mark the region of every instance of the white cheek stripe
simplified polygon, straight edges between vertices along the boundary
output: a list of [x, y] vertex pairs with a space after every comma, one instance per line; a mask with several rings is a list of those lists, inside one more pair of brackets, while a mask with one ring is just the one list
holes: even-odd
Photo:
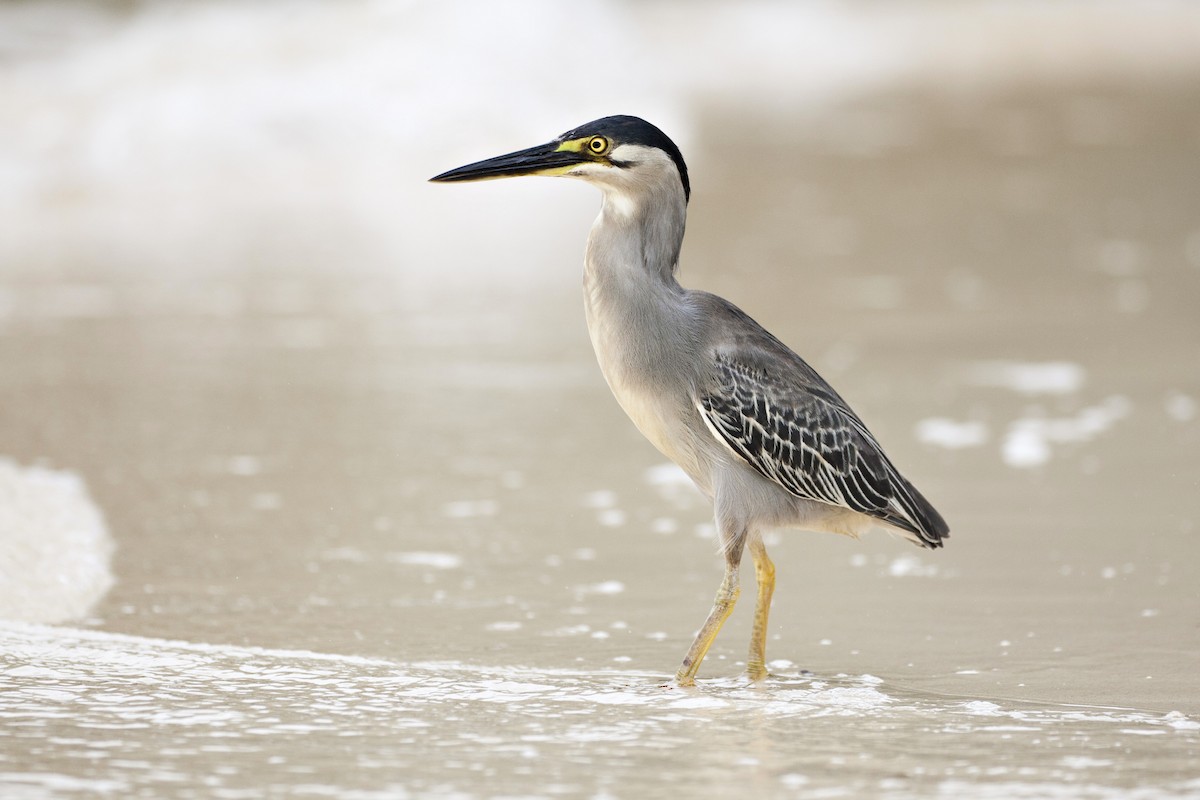
[[605, 197], [605, 213], [625, 218], [636, 216], [639, 210], [639, 180], [646, 181], [646, 175], [639, 176], [639, 171], [667, 170], [678, 177], [678, 168], [669, 157], [658, 149], [634, 144], [622, 144], [613, 149], [610, 156], [613, 161], [626, 166], [611, 165], [601, 162], [587, 162], [579, 164], [564, 174], [568, 176], [591, 180], [603, 190]]

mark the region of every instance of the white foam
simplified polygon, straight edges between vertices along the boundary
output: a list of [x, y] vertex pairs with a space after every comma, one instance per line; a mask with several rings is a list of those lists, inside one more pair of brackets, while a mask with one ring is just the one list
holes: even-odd
[[583, 587], [582, 591], [587, 594], [613, 595], [622, 593], [625, 589], [625, 585], [621, 581], [615, 580], [610, 580]]
[[627, 516], [625, 512], [619, 509], [611, 508], [604, 509], [597, 514], [597, 520], [602, 526], [609, 527], [619, 527], [625, 524], [627, 520]]
[[595, 509], [603, 509], [610, 508], [616, 505], [617, 499], [616, 493], [610, 490], [596, 490], [586, 494], [583, 500], [584, 506]]
[[649, 485], [657, 487], [692, 487], [693, 483], [684, 471], [674, 463], [662, 463], [646, 470], [643, 477]]
[[674, 463], [662, 463], [646, 470], [643, 474], [644, 481], [654, 489], [661, 498], [680, 510], [690, 509], [702, 503], [704, 498], [686, 473]]
[[1009, 425], [1002, 447], [1002, 459], [1010, 466], [1022, 468], [1038, 466], [1048, 461], [1052, 455], [1051, 445], [1089, 441], [1110, 429], [1115, 423], [1128, 415], [1133, 408], [1128, 398], [1114, 394], [1098, 404], [1084, 407], [1073, 416], [1052, 418], [1038, 417], [1019, 418]]
[[937, 565], [922, 562], [920, 558], [912, 555], [904, 555], [897, 557], [890, 562], [886, 570], [887, 574], [894, 577], [935, 577], [939, 572]]
[[480, 499], [478, 500], [462, 500], [449, 502], [443, 505], [443, 514], [447, 517], [457, 519], [491, 516], [495, 515], [499, 509], [499, 505], [496, 501], [489, 499]]
[[1044, 362], [988, 361], [972, 365], [967, 372], [968, 379], [976, 385], [1003, 388], [1027, 395], [1049, 394], [1054, 395], [1070, 394], [1077, 391], [1083, 386], [1086, 376], [1084, 368], [1077, 363], [1060, 361]]
[[[317, 692], [327, 703], [357, 707], [375, 703], [407, 719], [431, 702], [523, 702], [534, 697], [544, 702], [530, 713], [548, 717], [586, 712], [581, 706], [635, 706], [680, 712], [730, 708], [782, 716], [816, 717], [830, 715], [919, 716], [931, 723], [957, 729], [963, 716], [988, 717], [1016, 732], [1077, 723], [1113, 725], [1113, 730], [1183, 732], [1200, 729], [1199, 721], [1178, 712], [1163, 714], [1127, 709], [1056, 705], [1020, 704], [996, 700], [960, 700], [899, 690], [882, 678], [867, 674], [818, 680], [780, 673], [764, 684], [751, 686], [742, 678], [707, 679], [688, 691], [664, 684], [664, 676], [629, 670], [555, 669], [469, 665], [453, 662], [405, 663], [347, 655], [173, 641], [93, 631], [0, 622], [0, 650], [26, 666], [5, 670], [4, 677], [21, 679], [23, 701], [50, 705], [79, 702], [84, 694], [91, 714], [102, 708], [131, 722], [159, 719], [173, 724], [222, 726], [228, 720], [202, 716], [208, 709], [155, 706], [175, 702], [173, 691], [182, 675], [194, 684], [220, 685], [222, 696], [241, 686], [293, 695], [297, 692]], [[66, 692], [91, 680], [102, 680], [103, 692]], [[315, 720], [295, 719], [288, 724], [317, 724]], [[137, 689], [122, 689], [123, 681], [139, 684]], [[157, 698], [155, 685], [163, 686], [163, 698]], [[650, 726], [661, 715], [643, 719]], [[268, 732], [282, 723], [272, 720]]]
[[1184, 422], [1192, 420], [1197, 415], [1197, 401], [1189, 395], [1176, 391], [1168, 394], [1164, 402], [1165, 409], [1170, 416], [1177, 421]]
[[456, 554], [440, 552], [424, 551], [405, 552], [389, 553], [386, 557], [388, 561], [409, 566], [419, 566], [445, 570], [456, 569], [462, 565], [462, 558]]
[[[940, 749], [968, 737], [974, 749], [1000, 747], [1024, 754], [1045, 752], [1047, 760], [985, 765], [989, 781], [979, 783], [978, 761], [950, 753], [949, 760], [929, 762], [957, 797], [1125, 797], [1090, 790], [1116, 778], [1107, 757], [1131, 739], [1153, 742], [1159, 760], [1186, 758], [1200, 723], [1184, 714], [948, 697], [938, 693], [902, 689], [881, 677], [840, 675], [820, 680], [782, 673], [754, 686], [741, 677], [705, 679], [689, 690], [671, 685], [664, 674], [608, 668], [548, 669], [441, 662], [408, 663], [343, 655], [170, 641], [102, 632], [0, 622], [0, 652], [13, 667], [0, 670], [0, 721], [69, 723], [68, 736], [99, 730], [102, 739], [90, 739], [89, 765], [114, 782], [103, 786], [78, 776], [50, 774], [27, 767], [0, 774], [0, 782], [31, 787], [35, 797], [56, 792], [132, 795], [162, 774], [188, 769], [194, 752], [262, 754], [262, 758], [229, 761], [232, 766], [259, 764], [272, 753], [289, 753], [298, 741], [310, 749], [377, 731], [403, 752], [416, 734], [447, 760], [560, 758], [563, 745], [587, 745], [590, 758], [606, 759], [601, 744], [631, 745], [665, 759], [677, 752], [694, 752], [696, 736], [729, 738], [765, 721], [772, 730], [809, 732], [817, 741], [854, 736], [856, 731], [916, 730]], [[1167, 791], [1137, 795], [1146, 798], [1193, 796], [1200, 784], [1191, 779], [1171, 782]], [[735, 750], [725, 764], [769, 763], [761, 751]], [[354, 797], [353, 786], [342, 783], [328, 785], [327, 796]], [[1071, 752], [1045, 751], [1043, 741], [1072, 741]], [[793, 770], [779, 780], [802, 787], [805, 779]], [[59, 736], [46, 746], [51, 750], [78, 744]], [[802, 749], [780, 751], [803, 768]], [[999, 789], [995, 794], [979, 794], [980, 785]], [[400, 760], [373, 765], [390, 771]], [[163, 735], [171, 737], [173, 747], [161, 747]], [[821, 791], [812, 797], [842, 796]]]
[[924, 419], [919, 422], [916, 429], [916, 436], [920, 442], [949, 449], [960, 449], [983, 445], [988, 439], [988, 427], [981, 421], [966, 421], [960, 422], [946, 418], [937, 417]]
[[251, 455], [238, 455], [228, 459], [226, 467], [230, 474], [244, 477], [253, 476], [260, 474], [263, 468], [262, 460], [258, 457]]
[[60, 622], [83, 617], [114, 583], [110, 565], [114, 545], [101, 513], [92, 500], [81, 478], [72, 472], [36, 467], [22, 467], [9, 459], [0, 457], [0, 619], [34, 622]]

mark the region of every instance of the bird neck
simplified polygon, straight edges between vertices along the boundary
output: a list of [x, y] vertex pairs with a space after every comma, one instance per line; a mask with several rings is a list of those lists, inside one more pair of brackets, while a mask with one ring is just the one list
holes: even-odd
[[694, 476], [703, 476], [687, 435], [679, 435], [678, 423], [692, 410], [690, 404], [691, 366], [697, 362], [698, 322], [688, 302], [688, 294], [675, 279], [686, 214], [686, 202], [681, 189], [631, 203], [624, 195], [606, 192], [604, 205], [589, 235], [584, 272], [584, 305], [588, 329], [599, 366], [616, 399], [642, 433], [662, 452]]
[[604, 187], [604, 203], [589, 235], [586, 262], [586, 269], [597, 278], [636, 284], [649, 283], [676, 289], [678, 285], [676, 275], [685, 228], [687, 202], [681, 190], [668, 186], [641, 186], [636, 194], [622, 191], [623, 187]]
[[621, 388], [660, 376], [672, 355], [686, 348], [690, 330], [685, 291], [675, 278], [686, 213], [686, 204], [682, 190], [657, 196], [642, 194], [632, 201], [626, 196], [610, 190], [589, 235], [584, 270], [585, 309], [589, 331], [603, 372], [620, 399]]

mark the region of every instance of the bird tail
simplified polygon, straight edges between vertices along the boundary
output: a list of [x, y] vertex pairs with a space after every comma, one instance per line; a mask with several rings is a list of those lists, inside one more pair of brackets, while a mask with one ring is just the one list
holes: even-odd
[[943, 540], [950, 537], [949, 525], [928, 500], [906, 479], [899, 475], [898, 487], [900, 491], [895, 492], [892, 501], [895, 516], [888, 521], [912, 534], [909, 538], [920, 546], [931, 549], [943, 546]]

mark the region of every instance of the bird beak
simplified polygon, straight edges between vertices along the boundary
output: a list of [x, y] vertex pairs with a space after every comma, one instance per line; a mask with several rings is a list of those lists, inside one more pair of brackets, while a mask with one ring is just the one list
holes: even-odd
[[582, 152], [578, 141], [556, 141], [470, 164], [443, 173], [429, 179], [434, 182], [463, 182], [529, 175], [556, 176], [564, 175], [577, 165], [589, 160]]

